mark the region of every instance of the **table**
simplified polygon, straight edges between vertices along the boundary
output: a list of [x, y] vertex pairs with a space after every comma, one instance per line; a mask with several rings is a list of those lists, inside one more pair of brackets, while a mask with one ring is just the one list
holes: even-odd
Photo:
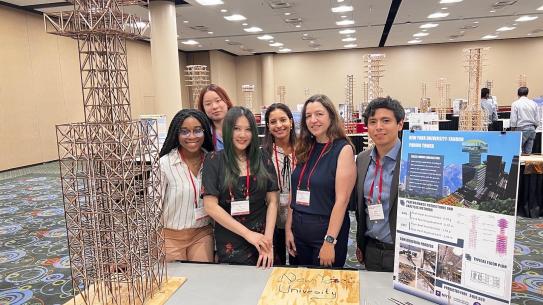
[[[206, 304], [213, 305], [219, 304], [256, 305], [271, 273], [271, 269], [264, 270], [249, 266], [238, 266], [230, 265], [179, 263], [168, 263], [168, 275], [186, 277], [187, 281], [176, 291], [166, 304], [174, 305], [181, 304], [202, 305]], [[360, 275], [360, 304], [377, 305], [393, 305], [394, 303], [387, 298], [393, 298], [404, 302], [408, 301], [414, 304], [434, 304], [425, 300], [399, 291], [392, 288], [392, 273], [380, 272], [359, 271]]]

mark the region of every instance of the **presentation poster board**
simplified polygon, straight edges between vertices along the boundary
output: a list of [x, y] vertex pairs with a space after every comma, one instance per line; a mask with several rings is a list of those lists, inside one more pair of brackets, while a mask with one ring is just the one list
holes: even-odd
[[408, 115], [409, 129], [412, 130], [416, 130], [435, 131], [439, 130], [439, 119], [438, 114], [434, 112], [428, 113], [411, 113]]
[[394, 276], [394, 288], [440, 304], [460, 304], [467, 305], [510, 304], [515, 230], [515, 223], [521, 132], [501, 132], [417, 131], [404, 131], [401, 155]]
[[340, 304], [349, 305], [359, 304], [360, 295], [359, 276], [359, 271], [324, 269], [294, 268], [274, 267], [258, 303], [260, 305], [267, 305], [271, 304], [278, 305], [325, 305]]
[[161, 149], [165, 141], [167, 135], [168, 127], [166, 124], [166, 115], [149, 114], [145, 115], [140, 115], [140, 119], [145, 121], [149, 121], [151, 125], [155, 123], [154, 122], [155, 120], [158, 128], [157, 132], [159, 144], [159, 150]]

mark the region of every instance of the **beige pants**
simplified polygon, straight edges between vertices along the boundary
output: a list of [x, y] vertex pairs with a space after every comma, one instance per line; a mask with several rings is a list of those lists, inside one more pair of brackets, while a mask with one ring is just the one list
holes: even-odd
[[203, 262], [213, 262], [214, 256], [214, 246], [213, 231], [211, 225], [209, 225], [201, 228], [177, 230], [164, 228], [163, 232], [165, 240], [165, 245], [166, 259], [168, 262], [176, 260]]

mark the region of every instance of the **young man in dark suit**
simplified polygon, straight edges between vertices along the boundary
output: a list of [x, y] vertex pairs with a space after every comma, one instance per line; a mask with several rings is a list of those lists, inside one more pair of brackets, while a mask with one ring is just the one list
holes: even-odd
[[357, 257], [360, 262], [365, 264], [367, 270], [392, 272], [394, 265], [394, 248], [397, 213], [397, 203], [400, 161], [401, 157], [400, 153], [401, 145], [398, 134], [403, 128], [405, 112], [400, 103], [396, 100], [387, 97], [372, 100], [366, 108], [363, 115], [365, 123], [368, 129], [368, 134], [374, 143], [374, 147], [361, 153], [357, 157], [357, 179], [355, 193], [357, 209]]

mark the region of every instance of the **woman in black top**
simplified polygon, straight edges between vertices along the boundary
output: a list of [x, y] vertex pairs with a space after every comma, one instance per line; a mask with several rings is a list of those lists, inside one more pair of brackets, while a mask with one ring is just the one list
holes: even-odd
[[336, 109], [326, 95], [314, 95], [305, 102], [302, 112], [300, 135], [296, 144], [296, 151], [297, 165], [291, 176], [291, 204], [285, 228], [287, 248], [291, 255], [296, 255], [300, 265], [318, 265], [338, 267], [343, 267], [346, 258], [349, 227], [349, 219], [347, 211], [348, 202], [356, 180], [356, 171], [353, 148], [342, 127]]
[[220, 263], [230, 263], [271, 267], [273, 263], [273, 236], [277, 212], [278, 191], [276, 174], [270, 158], [263, 155], [258, 145], [256, 124], [253, 114], [247, 109], [243, 107], [233, 107], [227, 113], [223, 126], [224, 150], [208, 154], [204, 163], [203, 171], [202, 192], [206, 212], [216, 221], [214, 230], [217, 253]]

